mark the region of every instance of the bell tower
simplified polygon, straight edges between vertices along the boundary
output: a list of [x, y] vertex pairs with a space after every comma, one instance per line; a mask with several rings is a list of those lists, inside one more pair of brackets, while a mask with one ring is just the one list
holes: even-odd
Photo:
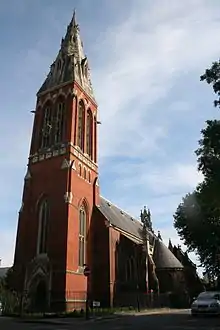
[[31, 306], [35, 308], [42, 306], [44, 300], [45, 307], [52, 306], [65, 306], [70, 305], [74, 300], [83, 301], [85, 296], [87, 281], [83, 274], [84, 264], [89, 264], [91, 259], [90, 246], [90, 222], [94, 205], [99, 205], [98, 171], [97, 160], [97, 104], [94, 97], [87, 56], [85, 56], [76, 18], [75, 11], [65, 36], [62, 40], [59, 52], [51, 67], [48, 75], [37, 93], [37, 97], [30, 151], [24, 184], [22, 204], [19, 214], [13, 271], [16, 276], [17, 290], [25, 293]]

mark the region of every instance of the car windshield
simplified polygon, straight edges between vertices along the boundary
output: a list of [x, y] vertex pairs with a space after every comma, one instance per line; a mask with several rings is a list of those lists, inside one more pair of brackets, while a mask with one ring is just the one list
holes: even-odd
[[199, 300], [203, 300], [218, 299], [218, 301], [220, 297], [218, 296], [220, 295], [212, 292], [204, 292], [200, 294], [199, 295], [197, 299]]

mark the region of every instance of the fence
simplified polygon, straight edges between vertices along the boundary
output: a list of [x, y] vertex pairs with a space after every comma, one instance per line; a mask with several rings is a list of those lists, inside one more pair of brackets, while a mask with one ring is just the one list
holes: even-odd
[[[64, 311], [81, 311], [82, 314], [86, 309], [87, 292], [82, 292], [69, 291], [67, 292], [50, 292], [44, 298], [43, 295], [39, 301], [39, 297], [34, 296], [30, 297], [26, 291], [21, 294], [11, 293], [8, 292], [2, 300], [3, 306], [3, 312], [6, 314], [39, 313], [53, 312], [60, 313]], [[115, 294], [111, 303], [104, 298], [103, 300], [90, 296], [88, 300], [88, 305], [92, 313], [98, 314], [101, 312], [113, 312], [117, 310], [129, 309], [140, 310], [145, 309], [169, 307], [170, 308], [174, 307], [177, 308], [188, 307], [187, 298], [183, 295], [177, 295], [169, 293], [163, 294], [155, 294], [151, 293], [147, 294], [142, 292], [137, 291], [135, 292], [124, 292]]]

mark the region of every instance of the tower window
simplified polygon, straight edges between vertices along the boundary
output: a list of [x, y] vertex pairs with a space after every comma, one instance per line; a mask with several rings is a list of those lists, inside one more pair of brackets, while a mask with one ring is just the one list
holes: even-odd
[[51, 142], [52, 124], [52, 111], [51, 106], [47, 106], [44, 110], [43, 115], [42, 126], [41, 133], [40, 146], [41, 148], [45, 148], [49, 147]]
[[38, 243], [37, 250], [38, 254], [45, 253], [47, 252], [47, 236], [48, 232], [49, 212], [49, 207], [48, 202], [45, 198], [40, 204], [39, 206], [38, 213]]
[[87, 112], [87, 120], [86, 137], [86, 145], [87, 149], [86, 151], [90, 158], [94, 158], [92, 156], [93, 149], [92, 151], [93, 138], [92, 133], [93, 135], [93, 128], [92, 130], [93, 122], [92, 113], [90, 109]]
[[84, 153], [84, 146], [85, 128], [85, 107], [83, 102], [82, 99], [79, 103], [78, 110], [78, 128], [77, 126], [78, 133], [77, 144]]
[[93, 153], [94, 151], [94, 157], [93, 157], [95, 164], [97, 161], [97, 121], [95, 116], [94, 121], [94, 149]]
[[64, 102], [59, 102], [56, 108], [54, 120], [54, 142], [55, 144], [59, 143], [63, 141], [64, 129], [64, 114], [65, 106]]
[[79, 175], [82, 176], [82, 166], [83, 165], [79, 164]]
[[91, 182], [91, 172], [89, 170], [88, 175], [88, 180], [90, 184]]
[[86, 180], [87, 175], [86, 174], [86, 168], [84, 166], [84, 179]]
[[80, 210], [79, 215], [79, 261], [78, 261], [80, 268], [81, 266], [82, 268], [85, 263], [86, 245], [86, 212], [84, 207], [83, 206]]

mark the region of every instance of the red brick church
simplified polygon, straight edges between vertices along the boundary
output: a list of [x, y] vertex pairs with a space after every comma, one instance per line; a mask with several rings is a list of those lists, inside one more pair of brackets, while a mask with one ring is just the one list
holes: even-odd
[[[132, 217], [100, 195], [98, 176], [97, 145], [98, 108], [93, 91], [87, 57], [85, 56], [74, 12], [56, 59], [52, 64], [48, 75], [37, 93], [37, 97], [30, 151], [24, 185], [22, 203], [19, 214], [15, 254], [13, 267], [16, 278], [16, 290], [25, 293], [31, 306], [44, 302], [47, 307], [68, 309], [77, 302], [84, 303], [87, 289], [91, 299], [99, 301], [102, 306], [116, 305], [123, 293], [138, 290], [143, 293], [149, 290], [182, 292], [186, 290], [184, 278], [183, 265], [163, 243], [161, 237], [153, 232], [150, 224], [147, 229], [146, 244], [144, 244], [142, 223]], [[149, 220], [149, 213], [145, 208], [141, 217]], [[89, 277], [84, 276], [85, 264], [89, 269]]]

